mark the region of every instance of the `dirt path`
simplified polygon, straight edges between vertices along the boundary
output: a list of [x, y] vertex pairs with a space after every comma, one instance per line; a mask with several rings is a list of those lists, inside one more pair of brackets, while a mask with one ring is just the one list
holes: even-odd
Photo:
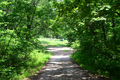
[[[47, 49], [49, 50], [47, 51], [50, 51], [54, 53], [54, 54], [48, 62], [47, 64], [46, 62], [46, 66], [44, 66], [42, 70], [38, 72], [38, 76], [37, 74], [36, 78], [31, 78], [31, 80], [102, 80], [100, 79], [94, 79], [89, 76], [87, 71], [80, 68], [79, 65], [75, 64], [71, 59], [70, 56], [74, 51], [72, 49], [65, 47], [52, 47]], [[71, 50], [69, 51], [62, 51], [64, 50]]]

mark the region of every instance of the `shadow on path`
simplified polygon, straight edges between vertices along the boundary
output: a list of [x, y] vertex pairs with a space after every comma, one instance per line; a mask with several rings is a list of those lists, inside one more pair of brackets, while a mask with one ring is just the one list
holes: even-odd
[[[75, 63], [70, 57], [70, 55], [75, 51], [70, 48], [66, 47], [51, 47], [47, 49], [49, 50], [47, 51], [50, 51], [54, 53], [52, 57], [51, 58], [41, 70], [37, 72], [37, 75], [35, 76], [30, 77], [30, 80], [105, 80], [103, 79], [98, 78], [100, 79], [97, 78], [94, 78], [89, 75], [88, 71], [81, 68], [80, 67], [80, 66]], [[63, 50], [72, 50], [70, 51], [64, 52]]]

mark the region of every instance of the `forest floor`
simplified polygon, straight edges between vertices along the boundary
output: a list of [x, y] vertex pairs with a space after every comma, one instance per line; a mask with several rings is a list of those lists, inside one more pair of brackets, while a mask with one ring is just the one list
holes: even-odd
[[36, 73], [37, 74], [33, 76], [28, 79], [29, 80], [106, 80], [101, 78], [91, 76], [89, 72], [87, 70], [83, 69], [70, 58], [70, 55], [75, 51], [70, 48], [66, 47], [51, 47], [47, 49], [49, 50], [47, 51], [49, 51], [54, 53], [50, 60], [49, 60], [41, 70]]

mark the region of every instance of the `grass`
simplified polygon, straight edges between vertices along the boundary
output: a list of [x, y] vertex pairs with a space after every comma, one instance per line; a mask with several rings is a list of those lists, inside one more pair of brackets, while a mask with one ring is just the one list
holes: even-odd
[[68, 45], [68, 41], [67, 40], [61, 41], [61, 39], [53, 39], [43, 38], [39, 38], [39, 39], [41, 42], [41, 44], [47, 47], [62, 47], [60, 46], [64, 47]]
[[[66, 40], [62, 41], [59, 39], [52, 39], [42, 38], [38, 38], [39, 41], [38, 42], [40, 41], [40, 43], [38, 43], [38, 45], [36, 49], [34, 49], [30, 55], [30, 57], [31, 61], [27, 62], [28, 66], [27, 70], [24, 69], [20, 72], [23, 72], [19, 75], [13, 76], [15, 77], [10, 80], [23, 80], [24, 78], [28, 78], [35, 75], [37, 71], [39, 71], [45, 64], [50, 58], [51, 57], [53, 53], [47, 51], [45, 50], [49, 47], [59, 47], [63, 46], [61, 47], [67, 46], [68, 41]], [[67, 51], [69, 50], [65, 50], [63, 51]]]
[[28, 69], [26, 70], [24, 70], [22, 71], [22, 75], [15, 76], [12, 80], [21, 80], [27, 77], [29, 77], [35, 75], [37, 71], [39, 71], [50, 58], [51, 57], [53, 53], [43, 50], [35, 50], [31, 53], [30, 58], [31, 56], [31, 61], [26, 63], [28, 64], [28, 65]]
[[61, 50], [65, 52], [71, 51], [72, 50]]

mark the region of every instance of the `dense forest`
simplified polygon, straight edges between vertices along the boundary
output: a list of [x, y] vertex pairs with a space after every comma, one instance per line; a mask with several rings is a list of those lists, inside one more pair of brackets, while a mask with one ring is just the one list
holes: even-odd
[[[68, 40], [70, 46], [77, 50], [76, 51], [76, 52], [71, 55], [71, 58], [79, 64], [90, 71], [91, 72], [99, 75], [103, 75], [109, 77], [114, 80], [119, 80], [120, 76], [120, 24], [119, 26], [120, 20], [120, 1], [118, 0], [0, 0], [0, 79], [3, 80], [8, 79], [12, 79], [17, 75], [19, 75], [23, 73], [22, 71], [27, 69], [30, 68], [29, 63], [27, 63], [33, 61], [33, 58], [31, 56], [33, 50], [40, 46], [42, 47], [42, 45], [38, 45], [39, 41], [39, 39], [38, 41], [39, 36], [60, 38], [64, 38]], [[38, 48], [41, 49], [42, 51], [42, 48]]]

